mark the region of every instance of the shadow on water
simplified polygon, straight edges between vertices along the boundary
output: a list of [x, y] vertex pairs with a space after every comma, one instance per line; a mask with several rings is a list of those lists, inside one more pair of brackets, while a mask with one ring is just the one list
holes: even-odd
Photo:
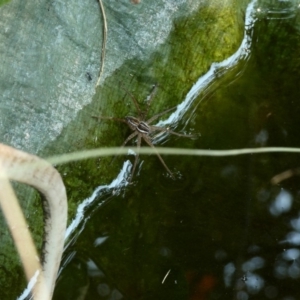
[[[274, 153], [225, 158], [193, 157], [164, 157], [167, 164], [180, 178], [174, 181], [167, 176], [166, 172], [155, 156], [143, 156], [140, 171], [133, 185], [126, 188], [123, 194], [115, 197], [95, 211], [77, 241], [67, 249], [65, 256], [65, 266], [59, 279], [54, 299], [240, 299], [299, 299], [300, 257], [300, 194], [299, 177], [294, 170], [300, 166], [299, 155]], [[196, 141], [172, 137], [164, 144], [172, 147], [212, 149], [225, 149], [268, 146], [281, 146], [300, 147], [299, 127], [300, 93], [299, 84], [300, 72], [299, 45], [299, 17], [297, 12], [290, 18], [281, 18], [267, 12], [255, 23], [251, 58], [216, 80], [218, 88], [212, 88], [198, 106], [188, 125], [202, 135]], [[288, 170], [293, 170], [285, 176], [277, 177], [271, 182], [272, 177]]]

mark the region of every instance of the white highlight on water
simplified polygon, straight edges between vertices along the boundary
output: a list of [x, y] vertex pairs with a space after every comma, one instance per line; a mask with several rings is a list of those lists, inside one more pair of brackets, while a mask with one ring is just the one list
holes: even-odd
[[[94, 191], [91, 196], [87, 198], [78, 206], [76, 216], [68, 227], [65, 236], [65, 240], [69, 240], [67, 245], [73, 240], [75, 236], [74, 235], [70, 241], [69, 239], [76, 229], [81, 225], [81, 229], [79, 233], [76, 234], [76, 237], [82, 231], [87, 220], [85, 217], [85, 212], [95, 200], [100, 196], [105, 194], [109, 194], [118, 195], [121, 189], [122, 188], [128, 185], [128, 181], [127, 181], [132, 165], [130, 161], [126, 160], [123, 165], [123, 166], [118, 175], [110, 184], [97, 187]], [[103, 205], [107, 199], [101, 202], [100, 205]]]

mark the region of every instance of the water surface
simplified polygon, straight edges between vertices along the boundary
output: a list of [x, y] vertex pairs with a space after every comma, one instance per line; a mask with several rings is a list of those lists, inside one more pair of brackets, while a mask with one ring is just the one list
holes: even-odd
[[[90, 217], [79, 237], [66, 251], [64, 267], [58, 283], [54, 299], [243, 299], [298, 299], [300, 295], [299, 279], [300, 275], [300, 225], [299, 154], [272, 153], [229, 157], [178, 157], [164, 156], [165, 161], [177, 177], [175, 181], [171, 179], [155, 155], [141, 157], [139, 171], [132, 184], [115, 196], [105, 196], [107, 200], [103, 205], [91, 207]], [[164, 142], [165, 146], [174, 147], [212, 149], [224, 149], [277, 146], [300, 147], [299, 126], [300, 94], [299, 83], [300, 63], [298, 51], [300, 45], [298, 9], [287, 2], [286, 6], [264, 5], [258, 13], [252, 39], [251, 54], [248, 59], [214, 80], [205, 94], [200, 94], [188, 112], [179, 123], [177, 129], [197, 132], [200, 136], [194, 140], [170, 137]]]

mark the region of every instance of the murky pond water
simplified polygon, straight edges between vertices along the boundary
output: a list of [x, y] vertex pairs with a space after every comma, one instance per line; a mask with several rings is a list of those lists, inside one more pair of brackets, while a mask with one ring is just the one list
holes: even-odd
[[[300, 205], [299, 154], [272, 153], [227, 157], [188, 157], [164, 156], [165, 161], [178, 178], [174, 181], [170, 178], [155, 155], [141, 157], [141, 166], [133, 184], [125, 188], [116, 196], [108, 195], [99, 199], [92, 209], [90, 216], [77, 240], [67, 248], [63, 267], [53, 299], [243, 299], [300, 299]], [[269, 146], [300, 147], [300, 104], [299, 13], [296, 6], [280, 7], [274, 2], [258, 11], [258, 17], [253, 30], [251, 53], [248, 59], [214, 80], [204, 94], [200, 94], [178, 126], [179, 131], [188, 120], [186, 128], [202, 135], [193, 140], [170, 136], [163, 146], [186, 148], [211, 149], [230, 149]]]

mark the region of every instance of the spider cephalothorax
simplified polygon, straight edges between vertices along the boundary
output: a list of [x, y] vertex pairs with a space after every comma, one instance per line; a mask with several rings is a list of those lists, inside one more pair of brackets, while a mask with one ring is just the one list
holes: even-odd
[[[150, 106], [157, 88], [156, 84], [153, 90], [150, 95], [149, 98], [146, 111], [142, 111], [139, 106], [138, 102], [132, 94], [125, 90], [125, 91], [132, 99], [138, 113], [138, 117], [128, 116], [127, 115], [124, 119], [113, 117], [92, 116], [97, 119], [106, 119], [126, 123], [133, 132], [129, 135], [121, 146], [123, 147], [131, 140], [137, 136], [137, 147], [140, 148], [143, 139], [155, 152], [161, 162], [167, 171], [173, 179], [175, 178], [173, 174], [168, 167], [160, 155], [156, 150], [152, 142], [151, 135], [156, 132], [167, 132], [171, 134], [183, 137], [194, 137], [191, 135], [181, 134], [173, 131], [168, 128], [152, 125], [150, 124], [156, 120], [163, 115], [175, 109], [177, 107], [173, 107], [155, 115], [146, 120]], [[132, 179], [136, 168], [139, 156], [139, 153], [137, 152], [133, 166], [130, 180]]]

